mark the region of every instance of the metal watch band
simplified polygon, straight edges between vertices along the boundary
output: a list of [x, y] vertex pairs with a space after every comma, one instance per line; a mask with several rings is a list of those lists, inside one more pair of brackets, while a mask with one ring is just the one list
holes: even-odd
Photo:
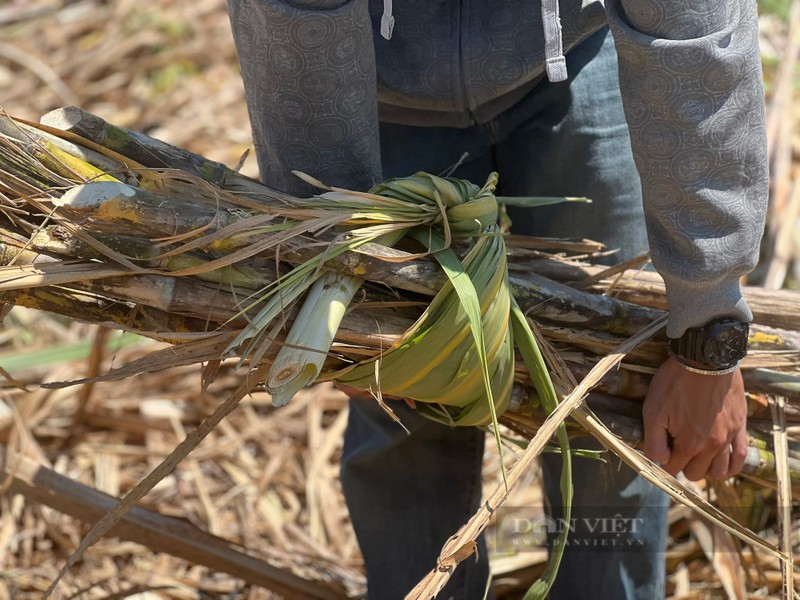
[[715, 376], [727, 375], [735, 371], [739, 367], [739, 363], [731, 367], [725, 369], [719, 370], [711, 370], [701, 369], [690, 366], [686, 364], [676, 357], [676, 361], [681, 367], [690, 372], [702, 375]]
[[691, 356], [699, 356], [702, 351], [702, 342], [698, 333], [693, 329], [687, 329], [685, 333], [679, 338], [670, 339], [669, 347], [672, 354], [678, 357]]

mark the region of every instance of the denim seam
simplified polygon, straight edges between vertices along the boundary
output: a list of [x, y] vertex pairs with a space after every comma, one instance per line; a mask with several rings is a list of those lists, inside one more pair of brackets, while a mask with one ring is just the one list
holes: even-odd
[[500, 126], [497, 119], [493, 119], [483, 124], [483, 127], [487, 133], [487, 136], [492, 146], [494, 146], [503, 141], [500, 132]]

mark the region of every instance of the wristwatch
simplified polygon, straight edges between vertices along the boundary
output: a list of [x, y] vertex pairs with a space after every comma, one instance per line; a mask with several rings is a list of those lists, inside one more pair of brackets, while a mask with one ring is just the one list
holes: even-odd
[[690, 370], [706, 374], [720, 374], [732, 372], [737, 366], [740, 360], [746, 356], [749, 330], [749, 324], [730, 318], [722, 318], [711, 321], [703, 326], [690, 328], [680, 337], [670, 339], [669, 346], [672, 354], [681, 364]]

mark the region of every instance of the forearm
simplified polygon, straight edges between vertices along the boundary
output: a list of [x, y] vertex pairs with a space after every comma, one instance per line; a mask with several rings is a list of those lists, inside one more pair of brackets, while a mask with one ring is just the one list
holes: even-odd
[[750, 321], [751, 314], [739, 291], [739, 278], [755, 266], [766, 208], [768, 178], [764, 113], [755, 1], [749, 0], [608, 0], [607, 9], [620, 60], [620, 81], [637, 166], [641, 175], [649, 239], [654, 263], [666, 281], [670, 311], [669, 336], [678, 337], [685, 329], [724, 315]]
[[300, 195], [307, 195], [316, 191], [290, 173], [298, 169], [313, 176], [327, 184], [365, 190], [381, 179], [374, 54], [370, 19], [366, 0], [254, 0], [250, 2], [228, 0], [229, 15], [239, 57], [261, 177], [269, 186]]

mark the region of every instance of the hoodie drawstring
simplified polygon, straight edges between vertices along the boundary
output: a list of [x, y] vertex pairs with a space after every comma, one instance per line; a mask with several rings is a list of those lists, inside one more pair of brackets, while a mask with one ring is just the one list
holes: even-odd
[[548, 80], [552, 82], [566, 81], [567, 77], [566, 61], [563, 52], [562, 32], [559, 13], [559, 5], [558, 0], [542, 0], [542, 16], [545, 47], [545, 63]]
[[390, 41], [392, 34], [395, 20], [392, 14], [392, 0], [384, 0], [384, 9], [381, 21], [380, 32], [383, 38]]
[[[563, 81], [567, 79], [566, 61], [563, 52], [562, 32], [559, 11], [559, 5], [558, 0], [542, 0], [542, 16], [545, 47], [545, 59], [546, 73], [549, 81], [554, 82]], [[384, 6], [380, 29], [381, 36], [387, 40], [391, 39], [395, 21], [392, 11], [392, 0], [384, 0]]]

